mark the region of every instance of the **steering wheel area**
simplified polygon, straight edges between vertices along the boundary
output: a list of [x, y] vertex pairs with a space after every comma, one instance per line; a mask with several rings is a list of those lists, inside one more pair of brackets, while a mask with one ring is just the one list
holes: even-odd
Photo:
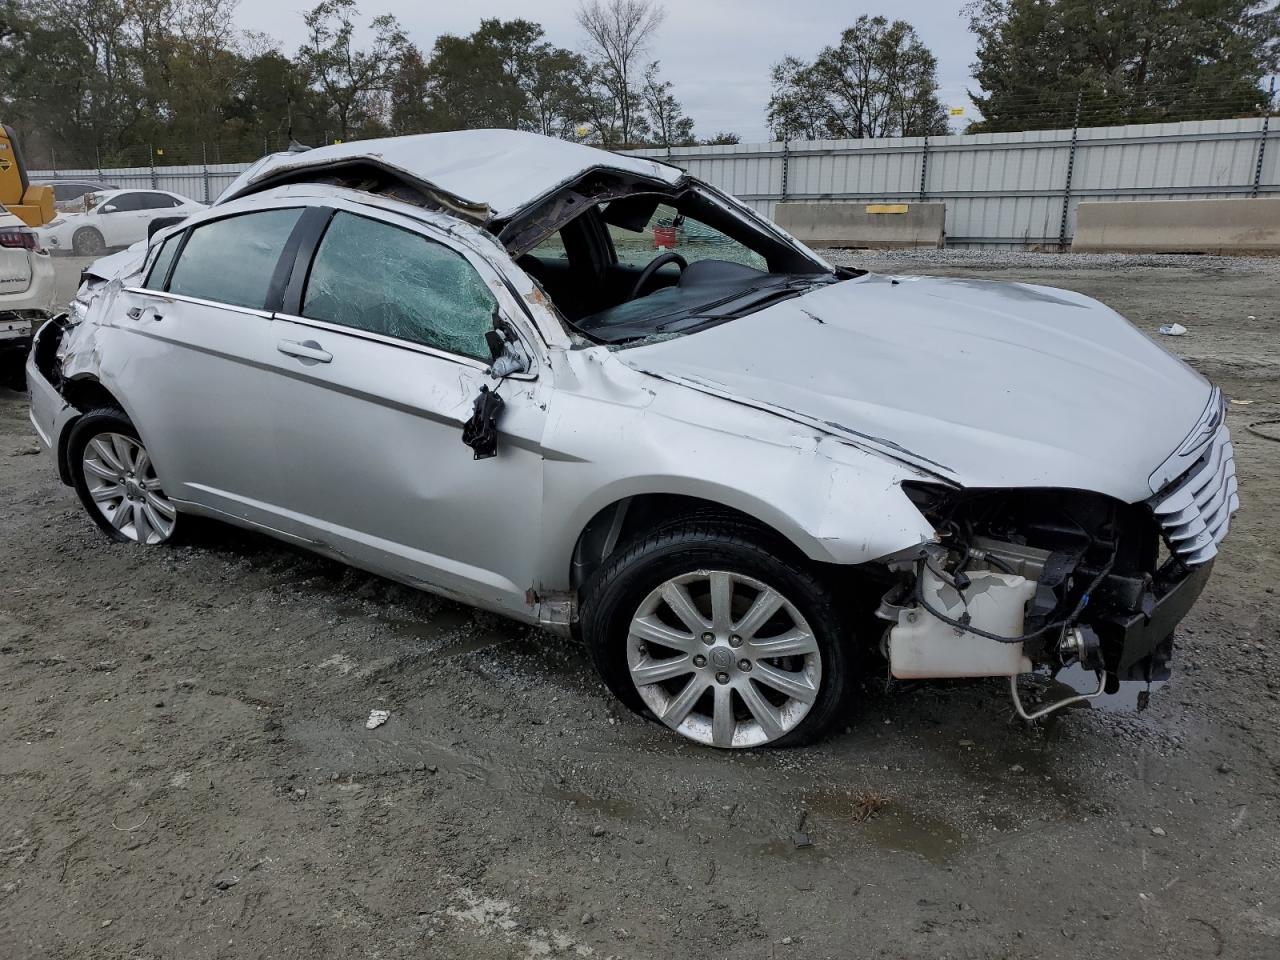
[[688, 266], [688, 262], [681, 254], [669, 250], [657, 255], [643, 270], [632, 289], [629, 300], [633, 300], [642, 296], [658, 270], [669, 263], [677, 263], [682, 273]]

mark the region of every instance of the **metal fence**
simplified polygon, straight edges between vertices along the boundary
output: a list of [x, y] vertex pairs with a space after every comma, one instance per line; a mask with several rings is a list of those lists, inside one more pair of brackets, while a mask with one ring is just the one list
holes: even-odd
[[[1280, 196], [1280, 122], [1255, 118], [935, 137], [774, 143], [639, 150], [631, 153], [667, 160], [743, 200], [768, 217], [777, 202], [945, 201], [948, 246], [1068, 247], [1074, 231], [1076, 205], [1082, 200], [1173, 199]], [[249, 164], [203, 164], [32, 172], [33, 178], [94, 178], [122, 187], [148, 187], [169, 190], [209, 203]]]
[[1076, 206], [1080, 201], [1280, 196], [1280, 123], [1258, 118], [952, 136], [709, 146], [637, 151], [644, 155], [666, 160], [736, 196], [770, 217], [777, 202], [944, 201], [947, 206], [946, 226], [948, 246], [1060, 247], [1069, 245], [1074, 232]]

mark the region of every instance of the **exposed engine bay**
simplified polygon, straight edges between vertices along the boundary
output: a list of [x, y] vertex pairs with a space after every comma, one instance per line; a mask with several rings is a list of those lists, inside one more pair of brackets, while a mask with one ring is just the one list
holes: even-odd
[[[909, 495], [938, 531], [937, 541], [892, 557], [888, 567], [898, 578], [881, 602], [876, 616], [891, 623], [882, 642], [892, 677], [899, 679], [1008, 676], [1018, 715], [1030, 720], [1076, 701], [1115, 691], [1121, 680], [1159, 681], [1168, 678], [1173, 628], [1200, 593], [1213, 563], [1189, 567], [1165, 546], [1158, 521], [1147, 504], [1127, 505], [1098, 494], [1053, 490], [990, 490], [950, 491], [926, 484], [909, 485]], [[1016, 676], [1040, 668], [1054, 674], [1075, 663], [1098, 675], [1098, 691], [1052, 704], [1051, 708], [1027, 715], [1018, 698]]]

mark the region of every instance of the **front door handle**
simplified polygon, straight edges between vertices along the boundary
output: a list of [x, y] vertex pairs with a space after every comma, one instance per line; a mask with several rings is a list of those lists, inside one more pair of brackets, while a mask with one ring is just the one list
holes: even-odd
[[323, 349], [320, 344], [313, 340], [301, 341], [283, 340], [278, 343], [279, 352], [296, 357], [306, 363], [328, 363], [332, 361], [332, 354]]

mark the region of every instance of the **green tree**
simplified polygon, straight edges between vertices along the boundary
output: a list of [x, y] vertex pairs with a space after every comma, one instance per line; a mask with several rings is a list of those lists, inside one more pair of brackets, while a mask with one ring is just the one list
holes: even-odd
[[672, 84], [660, 77], [660, 62], [654, 61], [646, 68], [642, 90], [642, 97], [650, 134], [650, 143], [661, 146], [689, 145], [696, 142], [693, 135], [694, 121], [683, 113], [683, 109], [672, 93]]
[[741, 143], [741, 139], [739, 135], [735, 133], [726, 131], [718, 131], [710, 137], [701, 142], [706, 145], [735, 145]]
[[348, 140], [359, 125], [379, 122], [383, 115], [384, 99], [396, 68], [409, 43], [397, 20], [387, 13], [369, 22], [374, 41], [368, 49], [358, 49], [355, 44], [355, 21], [359, 14], [355, 0], [325, 0], [302, 16], [307, 30], [307, 40], [299, 50], [296, 60], [305, 72], [312, 87], [322, 94], [332, 112], [338, 139]]
[[573, 128], [587, 116], [581, 90], [585, 64], [579, 56], [545, 41], [543, 27], [527, 20], [485, 19], [476, 31], [464, 37], [445, 35], [438, 37], [425, 71], [426, 98], [431, 129], [453, 129], [492, 127], [527, 130], [558, 136], [571, 136]]
[[1280, 40], [1280, 16], [1275, 5], [1248, 0], [976, 0], [964, 8], [979, 45], [973, 73], [983, 93], [970, 95], [984, 117], [969, 129], [1003, 131], [1071, 125], [1079, 101], [1081, 122], [1087, 125], [1226, 117], [1252, 112], [1266, 99], [1259, 86], [1263, 77], [1276, 69]]
[[938, 135], [948, 132], [947, 111], [937, 96], [936, 59], [919, 38], [912, 26], [904, 21], [864, 15], [842, 33], [838, 44], [824, 48], [811, 65], [790, 56], [773, 67], [773, 91], [767, 112], [770, 125], [777, 139], [850, 138]]

